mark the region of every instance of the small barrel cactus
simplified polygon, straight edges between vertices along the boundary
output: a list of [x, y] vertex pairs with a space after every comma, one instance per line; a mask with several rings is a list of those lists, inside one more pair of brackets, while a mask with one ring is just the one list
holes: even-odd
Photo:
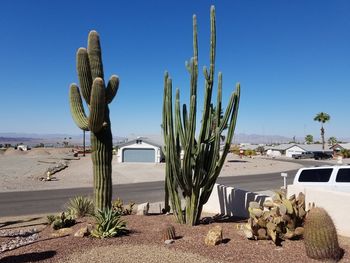
[[342, 257], [343, 251], [339, 246], [338, 241], [337, 232], [334, 224], [331, 218], [325, 209], [316, 207], [310, 210], [307, 216], [304, 228], [304, 241], [306, 252], [308, 257], [315, 259], [324, 260], [332, 260], [337, 261]]
[[173, 225], [169, 224], [168, 225], [167, 224], [163, 230], [163, 238], [164, 242], [166, 240], [172, 240], [176, 238], [175, 227]]

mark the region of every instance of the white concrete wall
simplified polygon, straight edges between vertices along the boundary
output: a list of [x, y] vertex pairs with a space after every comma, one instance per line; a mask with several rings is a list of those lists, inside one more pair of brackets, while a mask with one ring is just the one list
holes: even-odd
[[215, 184], [212, 192], [210, 197], [208, 201], [203, 208], [203, 212], [213, 213], [217, 214], [247, 218], [249, 217], [248, 209], [249, 205], [249, 202], [254, 201], [258, 202], [262, 204], [268, 196], [264, 195], [260, 195], [255, 193], [232, 187], [225, 186], [223, 185]]
[[286, 157], [292, 157], [293, 154], [302, 154], [300, 153], [304, 152], [306, 151], [301, 148], [297, 146], [294, 146], [286, 150]]
[[142, 140], [142, 142], [137, 144], [136, 142], [133, 144], [122, 147], [118, 149], [117, 158], [117, 162], [120, 163], [124, 160], [122, 160], [123, 156], [123, 150], [126, 149], [130, 148], [139, 149], [154, 149], [155, 151], [155, 163], [160, 163], [162, 157], [162, 153], [160, 147], [155, 146], [144, 142]]
[[329, 214], [332, 218], [334, 222], [338, 232], [341, 235], [350, 237], [350, 217], [349, 213], [350, 209], [350, 193], [340, 192], [328, 190], [322, 188], [312, 187], [307, 187], [300, 185], [288, 185], [288, 197], [293, 194], [297, 195], [302, 191], [305, 195], [306, 208], [308, 209], [309, 204], [315, 203], [316, 207], [323, 207]]

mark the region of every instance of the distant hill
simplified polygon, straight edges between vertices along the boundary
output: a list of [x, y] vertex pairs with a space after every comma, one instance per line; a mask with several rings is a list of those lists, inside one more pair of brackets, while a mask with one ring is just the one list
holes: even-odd
[[[42, 143], [46, 145], [58, 146], [62, 145], [65, 140], [71, 145], [83, 145], [83, 134], [78, 135], [66, 134], [36, 134], [14, 133], [0, 133], [0, 144], [5, 144], [5, 143], [14, 145], [20, 143], [26, 144], [30, 146], [34, 146]], [[125, 140], [125, 137], [113, 136], [113, 142], [116, 143]], [[88, 131], [86, 134], [86, 145], [90, 145], [90, 135]]]
[[287, 143], [293, 140], [293, 138], [277, 135], [269, 135], [249, 134], [239, 133], [234, 135], [233, 143], [243, 143], [262, 144], [282, 143]]
[[[68, 134], [43, 134], [9, 133], [0, 133], [0, 144], [8, 143], [12, 144], [23, 143], [34, 146], [40, 143], [55, 145], [60, 145], [65, 140], [74, 145], [82, 145], [83, 141], [83, 134], [76, 135]], [[252, 134], [238, 133], [234, 135], [233, 143], [240, 143], [263, 144], [269, 144], [288, 143], [294, 139], [289, 137], [278, 135], [266, 135]], [[139, 136], [140, 136], [147, 140], [148, 139], [155, 142], [162, 144], [163, 140], [162, 135], [158, 134], [146, 134], [135, 136], [137, 135], [133, 134], [126, 137], [113, 136], [113, 143], [115, 144], [128, 140], [134, 139]], [[90, 141], [89, 131], [86, 134], [86, 145], [89, 145]], [[304, 138], [298, 137], [297, 136], [296, 141], [300, 143], [304, 143]], [[339, 141], [347, 142], [350, 141], [350, 138], [338, 138]]]

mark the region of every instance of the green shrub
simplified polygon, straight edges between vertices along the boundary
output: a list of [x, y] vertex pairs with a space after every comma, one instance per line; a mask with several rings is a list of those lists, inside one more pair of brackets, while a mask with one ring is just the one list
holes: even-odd
[[75, 219], [70, 216], [71, 215], [66, 216], [65, 212], [62, 212], [61, 215], [55, 217], [55, 219], [52, 223], [51, 225], [54, 230], [58, 230], [58, 229], [70, 227], [76, 224], [76, 223]]
[[350, 150], [344, 149], [341, 150], [341, 156], [342, 154], [343, 158], [350, 158]]
[[243, 155], [246, 156], [255, 156], [256, 155], [256, 151], [255, 150], [247, 149], [246, 151], [245, 149]]
[[47, 218], [47, 223], [50, 225], [56, 220], [57, 216], [53, 215], [48, 215]]
[[121, 220], [121, 214], [116, 211], [108, 208], [102, 211], [100, 209], [95, 215], [96, 224], [95, 229], [92, 230], [91, 234], [93, 237], [102, 238], [108, 238], [118, 236], [126, 233], [127, 232], [126, 223], [125, 221]]
[[67, 206], [66, 204], [68, 214], [76, 218], [84, 217], [85, 216], [94, 214], [94, 206], [93, 201], [89, 198], [81, 196], [76, 196], [78, 197], [71, 198], [67, 204]]
[[240, 147], [236, 145], [231, 145], [230, 148], [229, 152], [232, 153], [239, 155], [240, 153]]
[[112, 204], [112, 206], [113, 210], [117, 212], [122, 215], [128, 215], [132, 214], [133, 210], [133, 208], [135, 205], [135, 203], [133, 202], [129, 202], [128, 206], [124, 206], [124, 205], [123, 201], [119, 198], [117, 198]]

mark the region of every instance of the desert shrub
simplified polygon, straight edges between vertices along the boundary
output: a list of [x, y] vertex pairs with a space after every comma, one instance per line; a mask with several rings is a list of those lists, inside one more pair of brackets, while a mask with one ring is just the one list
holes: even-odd
[[56, 216], [54, 220], [51, 224], [51, 225], [54, 230], [58, 230], [58, 229], [70, 227], [76, 224], [76, 222], [74, 218], [70, 215], [66, 215], [66, 213], [64, 212], [62, 212], [61, 215]]
[[233, 153], [239, 155], [240, 154], [240, 150], [239, 146], [235, 145], [231, 145], [229, 151], [231, 153]]
[[258, 146], [256, 150], [256, 152], [258, 152], [262, 155], [264, 155], [265, 151], [265, 150], [264, 146]]
[[47, 223], [50, 225], [54, 222], [57, 216], [53, 215], [48, 215], [47, 218]]
[[341, 150], [341, 156], [342, 154], [343, 158], [350, 158], [350, 150], [344, 149]]
[[119, 198], [117, 198], [112, 204], [112, 206], [113, 210], [117, 212], [122, 215], [128, 215], [132, 214], [133, 210], [133, 208], [135, 205], [135, 203], [133, 202], [128, 202], [130, 203], [126, 206], [125, 207], [123, 201]]
[[92, 230], [91, 235], [91, 236], [99, 238], [108, 238], [118, 236], [127, 233], [126, 222], [121, 219], [121, 214], [116, 211], [108, 208], [104, 210], [103, 211], [99, 210], [95, 215], [96, 224], [94, 229]]
[[77, 196], [75, 197], [70, 199], [66, 205], [68, 214], [76, 218], [84, 217], [85, 216], [94, 214], [94, 206], [93, 202], [90, 198], [81, 196]]
[[244, 154], [243, 152], [244, 156], [255, 156], [256, 155], [256, 151], [251, 149], [244, 150]]

